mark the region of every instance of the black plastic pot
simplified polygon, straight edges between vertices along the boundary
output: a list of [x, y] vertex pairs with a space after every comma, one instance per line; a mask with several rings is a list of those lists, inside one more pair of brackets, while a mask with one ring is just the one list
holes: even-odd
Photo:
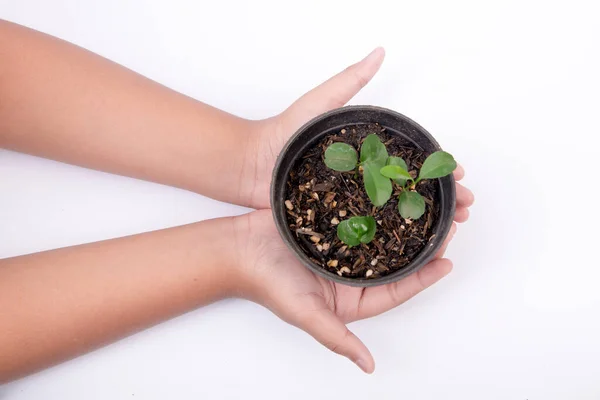
[[323, 114], [307, 123], [294, 134], [280, 153], [274, 169], [271, 187], [271, 205], [276, 225], [283, 240], [290, 249], [305, 266], [314, 272], [326, 278], [342, 284], [365, 287], [385, 284], [399, 280], [418, 270], [428, 263], [440, 248], [451, 227], [455, 210], [455, 182], [452, 175], [439, 179], [439, 191], [440, 213], [437, 223], [433, 228], [435, 235], [426, 248], [405, 267], [388, 275], [377, 278], [349, 278], [332, 273], [311, 261], [297, 242], [295, 236], [290, 230], [287, 223], [285, 202], [286, 198], [286, 183], [291, 169], [302, 155], [325, 136], [334, 133], [347, 126], [371, 123], [379, 123], [389, 134], [400, 135], [409, 140], [418, 148], [430, 153], [441, 149], [439, 145], [427, 131], [415, 122], [401, 114], [384, 108], [372, 106], [347, 106]]

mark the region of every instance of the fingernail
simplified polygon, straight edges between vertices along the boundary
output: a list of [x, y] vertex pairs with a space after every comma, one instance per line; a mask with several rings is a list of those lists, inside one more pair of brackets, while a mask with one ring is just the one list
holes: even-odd
[[384, 51], [383, 48], [384, 47], [379, 47], [375, 49], [364, 58], [363, 61], [366, 61], [375, 57], [379, 55], [379, 53]]
[[362, 370], [367, 373], [369, 373], [367, 369], [367, 365], [365, 361], [361, 359], [357, 359], [355, 362], [358, 367]]

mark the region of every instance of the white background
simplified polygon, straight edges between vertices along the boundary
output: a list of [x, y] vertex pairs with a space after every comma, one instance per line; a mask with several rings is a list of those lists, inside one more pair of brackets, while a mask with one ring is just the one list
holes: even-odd
[[[378, 368], [373, 376], [364, 375], [350, 362], [325, 350], [312, 339], [254, 304], [233, 299], [191, 313], [74, 360], [0, 388], [1, 400], [56, 399], [309, 399], [416, 399], [505, 400], [600, 399], [600, 314], [597, 177], [600, 92], [600, 27], [594, 1], [301, 1], [86, 1], [0, 0], [0, 16], [76, 43], [184, 93], [244, 117], [264, 118], [280, 111], [302, 93], [366, 54], [377, 45], [385, 46], [388, 56], [377, 78], [351, 103], [381, 105], [401, 111], [426, 127], [467, 169], [466, 183], [477, 195], [470, 222], [460, 227], [449, 253], [456, 267], [451, 275], [425, 293], [383, 316], [350, 325], [374, 353]], [[175, 189], [0, 150], [0, 258], [179, 225], [207, 218], [242, 213], [246, 210]]]

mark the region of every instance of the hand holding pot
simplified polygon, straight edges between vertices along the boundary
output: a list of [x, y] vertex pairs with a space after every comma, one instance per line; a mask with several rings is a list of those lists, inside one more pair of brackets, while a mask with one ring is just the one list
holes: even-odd
[[[435, 259], [422, 269], [402, 280], [383, 286], [368, 288], [355, 288], [333, 282], [316, 275], [301, 264], [290, 252], [278, 233], [269, 210], [262, 210], [237, 218], [237, 238], [241, 256], [245, 286], [244, 296], [265, 306], [284, 320], [306, 331], [331, 350], [347, 357], [369, 374], [374, 370], [374, 361], [369, 351], [361, 341], [346, 328], [346, 323], [380, 314], [404, 302], [449, 273], [452, 267], [451, 261], [442, 258], [447, 245], [456, 231], [455, 223]], [[259, 122], [262, 126], [252, 138], [249, 149], [254, 156], [248, 158], [249, 170], [254, 174], [242, 180], [247, 185], [242, 187], [250, 204], [257, 208], [269, 208], [269, 190], [273, 168], [280, 151], [293, 133], [306, 122], [320, 114], [342, 106], [367, 84], [379, 69], [385, 53], [380, 48], [375, 50], [362, 61], [353, 65], [303, 96], [281, 114], [270, 119]], [[457, 182], [455, 222], [465, 222], [469, 216], [468, 207], [473, 203], [473, 194]], [[460, 165], [454, 173], [455, 179], [460, 180], [465, 173]]]
[[[382, 286], [363, 288], [352, 287], [339, 284], [316, 275], [301, 264], [282, 241], [273, 221], [270, 210], [261, 210], [235, 218], [236, 246], [239, 252], [241, 284], [240, 295], [266, 307], [285, 321], [304, 330], [329, 349], [350, 359], [364, 371], [370, 374], [374, 369], [374, 360], [366, 346], [346, 327], [346, 323], [374, 316], [396, 307], [447, 275], [453, 269], [450, 260], [442, 258], [446, 248], [456, 231], [456, 223], [452, 228], [436, 258], [421, 270], [397, 282]], [[457, 201], [465, 212], [457, 217], [466, 219], [467, 207], [472, 203], [472, 197], [462, 195], [458, 191]], [[462, 179], [463, 173], [461, 168], [455, 172], [455, 179]]]
[[[377, 48], [361, 61], [347, 68], [341, 72], [302, 96], [281, 114], [265, 120], [257, 122], [259, 126], [250, 137], [248, 145], [246, 166], [244, 170], [245, 175], [240, 181], [242, 203], [247, 204], [254, 208], [260, 209], [269, 208], [269, 191], [273, 169], [278, 155], [288, 140], [298, 128], [313, 118], [330, 110], [344, 106], [353, 97], [372, 79], [379, 69], [384, 59], [385, 53], [383, 48]], [[464, 201], [457, 201], [455, 220], [459, 222], [465, 222], [469, 216], [467, 207], [472, 202], [473, 194], [462, 185], [456, 184], [457, 199]], [[456, 171], [461, 177], [464, 173], [460, 165]]]

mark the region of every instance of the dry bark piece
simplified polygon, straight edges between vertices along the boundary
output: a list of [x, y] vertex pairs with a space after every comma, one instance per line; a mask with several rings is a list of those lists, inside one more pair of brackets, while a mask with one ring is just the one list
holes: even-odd
[[313, 191], [318, 192], [329, 192], [333, 188], [333, 184], [330, 182], [322, 182], [324, 183], [320, 183], [316, 184], [313, 188]]
[[303, 227], [295, 230], [296, 233], [304, 235], [313, 236], [323, 239], [325, 236], [319, 233], [313, 231], [309, 229]]
[[332, 192], [328, 192], [325, 196], [324, 200], [322, 201], [326, 204], [327, 204], [331, 203], [336, 195], [336, 193]]

